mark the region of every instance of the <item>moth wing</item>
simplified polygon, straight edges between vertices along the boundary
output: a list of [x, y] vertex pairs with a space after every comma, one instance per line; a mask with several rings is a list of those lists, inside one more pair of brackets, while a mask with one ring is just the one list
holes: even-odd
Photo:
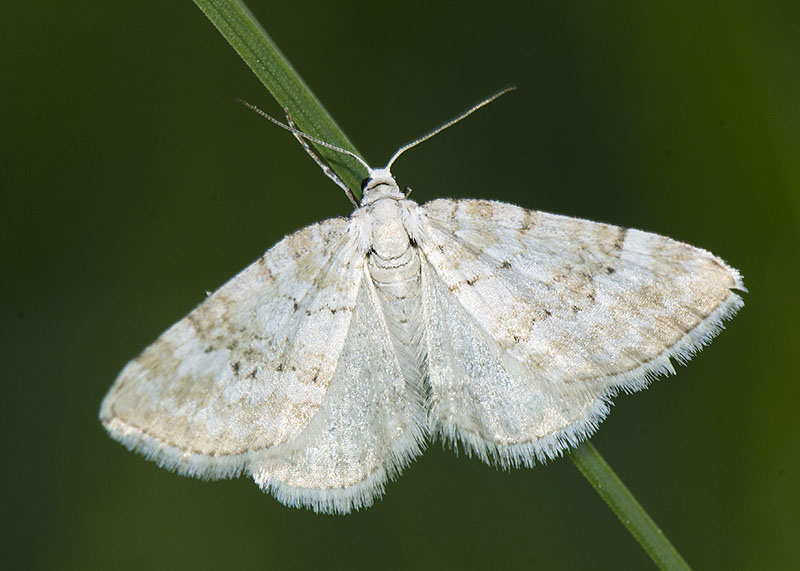
[[458, 438], [484, 459], [492, 458], [503, 464], [529, 464], [554, 457], [592, 433], [608, 412], [609, 399], [619, 391], [640, 391], [656, 375], [674, 372], [670, 359], [685, 361], [711, 339], [744, 303], [732, 289], [744, 289], [738, 272], [708, 252], [655, 234], [529, 210], [497, 202], [474, 200], [437, 200], [422, 206], [425, 220], [418, 242], [427, 263], [423, 265], [423, 299], [426, 313], [429, 375], [432, 391], [430, 418], [431, 428], [450, 440]]
[[187, 475], [209, 478], [230, 477], [247, 470], [253, 456], [287, 443], [305, 430], [320, 408], [332, 382], [352, 316], [361, 278], [363, 258], [346, 229], [348, 220], [339, 218], [308, 226], [283, 239], [170, 328], [122, 370], [101, 405], [100, 418], [112, 437], [161, 465]]
[[383, 493], [385, 481], [397, 475], [423, 448], [427, 418], [421, 388], [407, 381], [373, 284], [365, 268], [349, 328], [330, 387], [314, 419], [303, 433], [282, 447], [279, 454], [264, 455], [251, 464], [255, 480], [265, 490], [269, 490], [283, 503], [293, 506], [307, 506], [319, 512], [342, 513], [371, 505], [376, 497]]
[[124, 368], [102, 404], [100, 416], [111, 436], [164, 466], [184, 474], [207, 478], [229, 477], [244, 472], [283, 503], [308, 506], [318, 511], [343, 513], [370, 504], [390, 478], [420, 451], [425, 415], [420, 394], [405, 382], [385, 321], [375, 301], [375, 291], [365, 272], [364, 257], [346, 229], [347, 220], [334, 219], [304, 228], [280, 242], [174, 326]]

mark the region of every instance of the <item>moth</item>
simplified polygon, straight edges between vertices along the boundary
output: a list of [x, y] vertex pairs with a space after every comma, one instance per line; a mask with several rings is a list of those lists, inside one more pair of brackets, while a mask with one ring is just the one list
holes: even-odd
[[532, 210], [495, 201], [439, 199], [419, 205], [400, 189], [390, 169], [400, 154], [499, 97], [506, 89], [396, 152], [385, 168], [371, 169], [359, 156], [306, 135], [287, 117], [287, 125], [267, 117], [293, 133], [319, 165], [356, 201], [347, 188], [307, 145], [309, 140], [357, 158], [367, 171], [362, 197], [351, 215], [317, 222], [284, 238], [165, 332], [122, 370], [101, 405], [100, 418], [111, 437], [168, 469], [209, 480], [247, 474], [282, 503], [328, 513], [346, 513], [372, 504], [385, 487], [433, 438], [460, 445], [484, 461], [503, 466], [529, 466], [557, 457], [595, 432], [616, 393], [642, 390], [657, 376], [675, 372], [671, 361], [685, 362], [715, 335], [744, 303], [735, 290], [745, 291], [739, 272], [707, 251], [656, 234]]

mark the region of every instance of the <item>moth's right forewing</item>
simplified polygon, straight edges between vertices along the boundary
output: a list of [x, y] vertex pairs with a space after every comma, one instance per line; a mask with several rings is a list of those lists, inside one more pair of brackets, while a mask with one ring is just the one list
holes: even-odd
[[708, 252], [659, 235], [482, 200], [437, 200], [422, 206], [427, 222], [418, 242], [430, 271], [423, 275], [429, 339], [428, 357], [432, 392], [431, 419], [433, 429], [449, 438], [457, 437], [483, 457], [494, 457], [504, 464], [529, 463], [557, 454], [591, 434], [608, 411], [609, 400], [619, 391], [642, 390], [655, 376], [674, 371], [671, 359], [686, 361], [721, 329], [723, 320], [731, 317], [743, 304], [733, 289], [744, 289], [738, 272]]

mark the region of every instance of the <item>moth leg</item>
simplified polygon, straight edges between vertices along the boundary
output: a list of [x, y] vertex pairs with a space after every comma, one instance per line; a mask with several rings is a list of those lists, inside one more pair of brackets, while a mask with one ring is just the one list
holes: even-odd
[[347, 197], [356, 208], [360, 205], [352, 191], [333, 170], [333, 169], [320, 159], [318, 155], [313, 151], [303, 135], [303, 133], [296, 125], [291, 117], [288, 107], [284, 107], [287, 123], [292, 133], [307, 153], [331, 180], [338, 186], [343, 189]]

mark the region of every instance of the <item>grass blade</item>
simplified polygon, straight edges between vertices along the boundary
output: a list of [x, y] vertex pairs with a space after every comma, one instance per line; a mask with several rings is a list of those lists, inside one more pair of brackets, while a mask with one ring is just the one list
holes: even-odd
[[585, 441], [577, 448], [569, 456], [589, 482], [659, 567], [666, 570], [688, 570], [689, 566], [636, 499], [589, 441]]
[[[282, 107], [288, 108], [295, 123], [305, 132], [327, 142], [359, 154], [352, 143], [346, 136], [243, 3], [236, 0], [194, 0], [198, 6], [256, 75]], [[362, 166], [350, 157], [321, 147], [317, 147], [318, 153], [360, 199], [360, 183], [366, 174]]]

